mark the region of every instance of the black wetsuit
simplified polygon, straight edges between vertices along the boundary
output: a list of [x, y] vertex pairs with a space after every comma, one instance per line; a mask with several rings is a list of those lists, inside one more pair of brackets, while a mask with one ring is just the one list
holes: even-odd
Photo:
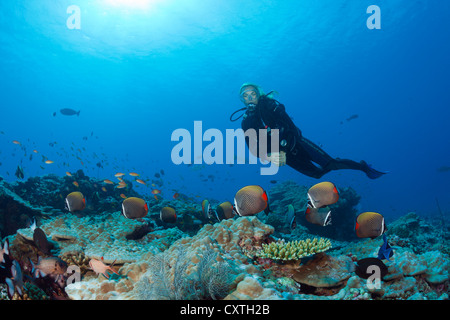
[[[279, 151], [284, 151], [286, 154], [286, 163], [294, 169], [310, 177], [319, 178], [332, 170], [349, 169], [360, 170], [367, 173], [369, 167], [364, 161], [358, 162], [346, 159], [333, 158], [311, 141], [302, 136], [301, 130], [295, 126], [292, 120], [285, 111], [285, 106], [274, 99], [265, 96], [261, 96], [256, 107], [251, 111], [247, 110], [242, 121], [241, 126], [244, 131], [251, 128], [256, 130], [261, 129], [269, 130], [268, 135], [267, 152], [270, 153], [270, 129], [279, 129]], [[246, 137], [246, 142], [249, 147], [249, 139]]]

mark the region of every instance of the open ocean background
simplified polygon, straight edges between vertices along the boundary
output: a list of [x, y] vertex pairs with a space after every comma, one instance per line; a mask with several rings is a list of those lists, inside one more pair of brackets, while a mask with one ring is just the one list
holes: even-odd
[[[175, 191], [197, 198], [199, 202], [205, 198], [232, 202], [236, 192], [246, 184], [259, 184], [268, 191], [274, 185], [271, 181], [292, 180], [301, 185], [311, 186], [321, 181], [332, 181], [339, 187], [352, 186], [361, 196], [360, 211], [377, 211], [389, 220], [413, 210], [420, 215], [437, 215], [437, 198], [444, 214], [450, 212], [450, 81], [450, 1], [442, 0], [301, 1], [173, 0], [92, 0], [7, 0], [0, 3], [0, 176], [9, 181], [15, 181], [14, 171], [21, 163], [26, 177], [53, 173], [61, 176], [82, 169], [86, 175], [103, 179], [113, 179], [115, 173], [135, 171], [149, 181], [164, 169], [162, 196], [170, 199]], [[322, 146], [333, 157], [365, 160], [376, 168], [391, 172], [377, 180], [369, 180], [363, 172], [348, 170], [335, 171], [318, 180], [307, 177], [285, 166], [274, 176], [260, 176], [260, 165], [173, 165], [170, 152], [177, 143], [170, 140], [172, 132], [181, 127], [193, 133], [194, 121], [203, 121], [203, 130], [214, 128], [221, 130], [240, 128], [240, 122], [229, 122], [230, 114], [243, 106], [237, 92], [243, 82], [259, 83], [266, 91], [275, 90], [280, 93], [277, 97], [307, 138]], [[381, 30], [368, 30], [366, 8], [374, 4], [381, 8]], [[81, 30], [69, 29], [66, 24], [70, 4], [81, 8]], [[64, 107], [82, 111], [79, 116], [65, 116], [58, 112]], [[150, 182], [145, 186], [134, 183], [134, 187], [140, 194], [151, 194]], [[42, 155], [55, 162], [50, 165], [44, 164]]]

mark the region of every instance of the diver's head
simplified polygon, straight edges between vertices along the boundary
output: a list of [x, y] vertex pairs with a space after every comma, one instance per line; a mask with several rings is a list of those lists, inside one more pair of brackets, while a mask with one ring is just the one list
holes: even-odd
[[244, 103], [246, 107], [251, 108], [255, 108], [258, 103], [259, 99], [263, 93], [260, 87], [256, 85], [248, 83], [246, 83], [241, 86], [240, 91], [240, 98], [243, 103]]

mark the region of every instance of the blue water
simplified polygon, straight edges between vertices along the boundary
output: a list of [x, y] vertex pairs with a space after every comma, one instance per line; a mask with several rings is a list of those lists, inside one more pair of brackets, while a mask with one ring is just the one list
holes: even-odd
[[[282, 167], [276, 176], [261, 176], [258, 165], [173, 165], [171, 133], [181, 127], [193, 133], [194, 121], [202, 121], [203, 129], [216, 128], [222, 131], [239, 128], [240, 122], [229, 122], [230, 114], [242, 106], [238, 96], [239, 85], [247, 81], [259, 84], [267, 91], [275, 90], [280, 93], [277, 97], [306, 137], [322, 146], [331, 156], [366, 161], [376, 168], [391, 172], [377, 180], [370, 180], [361, 172], [346, 170], [329, 173], [320, 180], [330, 180], [340, 187], [351, 186], [362, 196], [360, 211], [378, 211], [389, 218], [413, 211], [424, 215], [437, 213], [436, 197], [445, 213], [450, 211], [450, 171], [439, 172], [438, 168], [450, 165], [450, 102], [448, 77], [450, 73], [449, 1], [353, 1], [335, 0], [323, 1], [151, 0], [43, 1], [0, 1], [0, 175], [10, 182], [15, 180], [14, 171], [18, 164], [23, 165], [26, 177], [51, 173], [61, 175], [81, 169], [88, 175], [103, 179], [113, 179], [116, 172], [136, 171], [145, 179], [152, 179], [155, 173], [164, 170], [163, 196], [170, 199], [175, 190], [197, 198], [214, 198], [220, 201], [231, 201], [237, 190], [248, 184], [259, 184], [270, 190], [270, 180], [284, 181], [290, 179], [304, 185], [311, 185], [320, 181], [304, 176], [288, 167]], [[366, 25], [368, 5], [377, 4], [381, 10], [381, 29], [369, 30]], [[81, 29], [69, 29], [66, 24], [69, 5], [77, 5], [81, 11]], [[64, 116], [58, 112], [62, 108], [81, 110], [80, 116]], [[148, 194], [152, 187], [135, 184], [136, 191]], [[42, 155], [53, 161], [51, 165], [42, 163]], [[355, 113], [359, 118], [347, 121]], [[95, 165], [102, 160], [103, 169]]]

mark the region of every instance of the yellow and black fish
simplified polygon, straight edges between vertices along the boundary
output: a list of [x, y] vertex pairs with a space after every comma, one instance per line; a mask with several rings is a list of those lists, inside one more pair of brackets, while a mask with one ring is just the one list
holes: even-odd
[[327, 206], [336, 203], [339, 199], [339, 193], [336, 187], [333, 183], [329, 182], [321, 182], [311, 187], [308, 191], [308, 198], [310, 203], [313, 208], [318, 208]]
[[204, 218], [208, 219], [211, 218], [210, 213], [211, 207], [209, 202], [206, 198], [205, 200], [203, 200], [201, 204], [202, 206], [202, 211]]
[[331, 216], [331, 211], [329, 207], [315, 208], [308, 206], [305, 212], [305, 217], [308, 222], [312, 223], [317, 225], [324, 226], [330, 225], [332, 221]]
[[235, 214], [234, 212], [233, 205], [228, 201], [227, 201], [220, 204], [219, 205], [216, 209], [217, 216], [219, 220], [219, 221], [225, 219], [229, 219], [233, 218]]
[[135, 197], [129, 197], [122, 202], [122, 213], [126, 218], [131, 219], [137, 219], [142, 218], [146, 216], [148, 212], [148, 205], [143, 199]]
[[167, 207], [163, 207], [160, 212], [160, 220], [166, 223], [175, 223], [177, 219], [177, 217], [175, 209], [171, 207], [165, 206]]
[[24, 173], [23, 168], [19, 165], [18, 165], [16, 170], [15, 175], [17, 178], [22, 179], [24, 178]]
[[364, 212], [357, 216], [355, 228], [356, 234], [359, 238], [369, 238], [373, 239], [381, 235], [386, 231], [386, 227], [384, 218], [381, 214], [374, 212]]
[[82, 193], [77, 191], [76, 191], [67, 195], [65, 199], [66, 209], [70, 211], [71, 212], [79, 211], [83, 210], [86, 206], [86, 202], [84, 197]]
[[237, 192], [234, 199], [234, 208], [237, 213], [241, 216], [247, 216], [254, 215], [264, 210], [265, 213], [268, 214], [270, 210], [269, 209], [268, 197], [266, 193], [263, 188], [257, 185], [251, 185], [244, 187]]

